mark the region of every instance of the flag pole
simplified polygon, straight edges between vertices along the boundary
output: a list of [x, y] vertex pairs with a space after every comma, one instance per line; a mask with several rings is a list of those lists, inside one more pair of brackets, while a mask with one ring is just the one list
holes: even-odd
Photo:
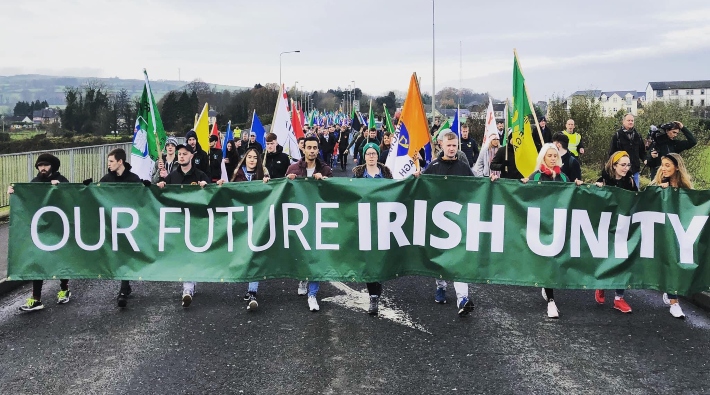
[[[535, 110], [530, 98], [530, 96], [527, 90], [527, 86], [524, 82], [524, 88], [533, 117], [535, 121], [536, 127], [539, 137], [541, 143], [544, 143], [544, 141], [539, 125]], [[514, 49], [514, 56], [521, 74], [524, 76], [521, 65], [518, 59], [517, 51], [518, 50]]]
[[153, 126], [154, 130], [153, 133], [155, 140], [156, 147], [156, 151], [158, 155], [158, 160], [162, 159], [162, 150], [158, 136], [157, 130], [157, 126], [155, 116], [155, 108], [153, 108], [153, 104], [151, 99], [153, 98], [152, 92], [150, 87], [146, 69], [144, 69], [145, 82], [148, 95], [148, 101], [150, 108], [150, 112]]

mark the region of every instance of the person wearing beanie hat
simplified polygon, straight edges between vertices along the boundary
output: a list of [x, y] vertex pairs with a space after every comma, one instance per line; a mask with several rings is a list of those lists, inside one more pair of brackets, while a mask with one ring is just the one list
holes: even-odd
[[[374, 143], [371, 142], [366, 144], [363, 148], [362, 156], [365, 163], [355, 167], [352, 170], [355, 178], [377, 178], [392, 179], [393, 177], [389, 168], [378, 162], [378, 157], [380, 154], [380, 147]], [[382, 284], [379, 282], [368, 282], [366, 284], [370, 298], [370, 302], [368, 314], [373, 315], [377, 315], [379, 310], [379, 302], [382, 291]]]
[[217, 148], [218, 137], [214, 135], [210, 135], [209, 139], [209, 143], [210, 147], [208, 158], [209, 162], [209, 166], [212, 182], [216, 182], [217, 180], [221, 178], [222, 168], [222, 163], [223, 157], [222, 150]]
[[[540, 129], [540, 133], [537, 132], [537, 129], [535, 128], [532, 130], [533, 140], [537, 150], [539, 151], [544, 143], [552, 143], [553, 134], [551, 130], [547, 125], [546, 117], [543, 117], [538, 120], [538, 124]], [[540, 134], [542, 135], [543, 142], [540, 141]]]
[[[60, 161], [58, 157], [48, 153], [39, 154], [34, 167], [38, 170], [38, 175], [29, 182], [47, 182], [56, 185], [60, 183], [67, 183], [70, 181], [59, 173]], [[29, 312], [44, 309], [41, 299], [41, 295], [43, 286], [43, 280], [33, 280], [33, 289], [31, 297], [27, 299], [26, 303], [18, 308], [21, 311]], [[69, 302], [71, 295], [68, 285], [68, 279], [60, 279], [60, 290], [57, 295], [57, 304], [64, 304]], [[9, 194], [14, 194], [14, 188], [9, 186], [7, 192]]]
[[205, 173], [209, 177], [211, 177], [211, 174], [208, 154], [203, 149], [200, 145], [197, 139], [197, 133], [193, 130], [191, 130], [186, 133], [185, 140], [186, 144], [191, 146], [193, 151], [193, 164], [200, 170]]
[[160, 181], [160, 177], [166, 178], [171, 171], [179, 166], [177, 158], [176, 149], [178, 142], [176, 138], [172, 137], [167, 137], [164, 148], [166, 153], [155, 163], [151, 180], [153, 184], [155, 184]]

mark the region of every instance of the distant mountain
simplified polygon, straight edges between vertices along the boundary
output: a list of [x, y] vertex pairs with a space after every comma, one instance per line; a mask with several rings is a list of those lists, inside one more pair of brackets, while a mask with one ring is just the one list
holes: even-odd
[[[111, 91], [117, 91], [125, 88], [131, 96], [139, 96], [142, 92], [144, 81], [136, 79], [102, 78], [62, 77], [32, 74], [30, 75], [0, 76], [0, 106], [9, 107], [10, 111], [18, 101], [25, 101], [46, 100], [50, 106], [65, 105], [64, 88], [68, 86], [78, 87], [89, 81], [98, 81], [106, 86]], [[158, 80], [151, 80], [151, 85], [156, 101], [171, 90], [182, 89], [190, 81]], [[243, 87], [213, 84], [207, 83], [218, 91], [227, 90], [243, 90], [249, 88]]]

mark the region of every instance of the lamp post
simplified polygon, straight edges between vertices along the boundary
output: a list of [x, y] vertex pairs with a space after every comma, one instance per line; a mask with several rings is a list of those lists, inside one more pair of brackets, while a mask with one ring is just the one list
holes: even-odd
[[281, 74], [282, 69], [281, 64], [283, 63], [281, 62], [282, 56], [283, 54], [294, 53], [300, 53], [300, 50], [295, 50], [293, 51], [285, 51], [280, 53], [279, 56], [279, 89], [281, 89], [282, 80], [281, 78], [282, 72]]
[[353, 80], [351, 81], [352, 85], [351, 103], [351, 108], [355, 107], [354, 106], [355, 94], [355, 89], [356, 89], [355, 85], [355, 81]]

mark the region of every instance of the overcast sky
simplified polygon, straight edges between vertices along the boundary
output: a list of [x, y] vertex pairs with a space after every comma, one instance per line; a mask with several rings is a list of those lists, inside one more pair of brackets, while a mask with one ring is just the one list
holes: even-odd
[[[147, 68], [151, 79], [179, 79], [187, 81], [198, 78], [210, 83], [244, 86], [279, 81], [279, 52], [299, 49], [299, 53], [282, 56], [282, 80], [288, 87], [296, 82], [308, 90], [355, 85], [370, 94], [381, 94], [391, 90], [405, 91], [412, 71], [421, 76], [423, 92], [432, 92], [432, 0], [287, 1], [283, 0], [260, 1], [186, 0], [131, 1], [75, 0], [49, 1], [4, 1], [0, 13], [0, 36], [3, 40], [0, 75], [35, 73], [87, 77], [142, 78], [142, 69]], [[536, 101], [582, 89], [621, 90], [645, 90], [648, 81], [710, 79], [710, 0], [664, 1], [495, 1], [439, 0], [435, 3], [436, 88], [458, 87], [461, 75], [464, 87], [502, 99], [511, 95], [513, 48], [517, 49], [531, 97]]]

